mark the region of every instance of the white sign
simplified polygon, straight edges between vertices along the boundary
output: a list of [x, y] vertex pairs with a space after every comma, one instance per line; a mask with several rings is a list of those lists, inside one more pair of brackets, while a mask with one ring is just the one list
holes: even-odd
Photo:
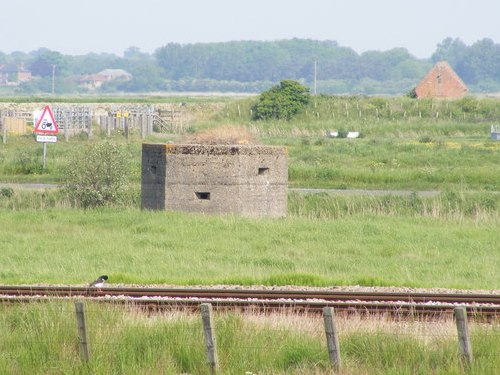
[[57, 141], [57, 136], [45, 135], [37, 135], [36, 138], [37, 142], [52, 143], [56, 143]]

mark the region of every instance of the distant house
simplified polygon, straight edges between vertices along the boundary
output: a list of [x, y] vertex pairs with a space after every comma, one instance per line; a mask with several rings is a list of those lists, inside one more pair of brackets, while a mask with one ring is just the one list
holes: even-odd
[[122, 69], [105, 69], [98, 73], [86, 75], [79, 77], [78, 81], [80, 84], [88, 89], [93, 90], [100, 88], [103, 84], [103, 83], [117, 79], [125, 80], [127, 81], [132, 79], [134, 77], [129, 73]]
[[98, 74], [92, 74], [88, 75], [85, 75], [78, 78], [78, 81], [81, 85], [90, 90], [94, 90], [100, 88], [104, 82], [108, 80], [106, 76]]
[[30, 81], [32, 78], [31, 71], [24, 68], [23, 64], [10, 64], [6, 65], [0, 65], [0, 86], [18, 86], [23, 82]]
[[101, 75], [106, 77], [108, 81], [111, 80], [117, 79], [130, 80], [133, 78], [132, 74], [122, 69], [106, 69], [96, 74]]
[[433, 97], [440, 98], [458, 98], [467, 94], [468, 88], [452, 68], [446, 61], [439, 61], [434, 66], [420, 82], [415, 89], [415, 91], [417, 98]]

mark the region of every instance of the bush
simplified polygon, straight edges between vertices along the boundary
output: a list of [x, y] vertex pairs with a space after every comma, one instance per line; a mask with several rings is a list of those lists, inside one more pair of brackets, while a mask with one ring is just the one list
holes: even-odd
[[262, 93], [259, 97], [258, 103], [252, 107], [252, 120], [259, 120], [276, 119], [281, 120], [289, 120], [301, 111], [303, 110], [310, 100], [310, 94], [308, 88], [293, 80], [282, 80], [280, 84]]
[[128, 166], [128, 157], [124, 151], [116, 145], [106, 142], [94, 144], [74, 155], [65, 169], [63, 174], [65, 181], [63, 187], [64, 192], [78, 205], [86, 208], [102, 206], [120, 202], [125, 195], [125, 190], [130, 172]]
[[0, 190], [0, 197], [4, 197], [9, 198], [13, 196], [14, 192], [14, 190], [10, 187], [2, 187]]

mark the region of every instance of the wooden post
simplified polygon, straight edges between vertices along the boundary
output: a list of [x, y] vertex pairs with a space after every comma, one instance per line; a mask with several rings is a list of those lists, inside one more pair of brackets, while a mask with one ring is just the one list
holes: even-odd
[[153, 115], [151, 114], [149, 114], [145, 116], [146, 124], [146, 136], [148, 136], [152, 135], [153, 129], [153, 125], [152, 127], [153, 121]]
[[465, 307], [456, 307], [454, 310], [458, 335], [459, 347], [462, 358], [468, 367], [472, 363], [473, 359], [472, 348], [469, 334], [466, 309]]
[[114, 118], [108, 116], [106, 120], [106, 131], [107, 137], [110, 137], [111, 133], [111, 126], [113, 125], [110, 123], [114, 121]]
[[125, 138], [128, 139], [129, 137], [129, 119], [124, 117], [122, 117], [122, 122]]
[[69, 123], [68, 116], [65, 116], [64, 119], [64, 135], [65, 141], [68, 141], [69, 139]]
[[83, 302], [75, 302], [75, 308], [77, 323], [78, 333], [80, 352], [81, 357], [85, 362], [89, 362], [89, 349], [88, 345], [86, 328], [85, 317], [85, 311]]
[[0, 119], [0, 125], [2, 126], [3, 134], [3, 144], [6, 144], [7, 142], [7, 127], [5, 123], [5, 118], [3, 117], [1, 118]]
[[208, 360], [212, 374], [216, 373], [218, 369], [218, 359], [216, 343], [215, 331], [213, 323], [212, 310], [212, 304], [205, 303], [200, 305], [203, 326], [205, 342], [207, 353]]
[[326, 337], [329, 356], [331, 362], [335, 371], [339, 371], [341, 364], [339, 343], [338, 334], [335, 323], [334, 318], [334, 311], [333, 307], [324, 307], [323, 310], [323, 314], [325, 330]]
[[153, 134], [153, 115], [148, 115], [147, 118], [147, 135], [149, 136]]
[[88, 122], [88, 139], [92, 139], [93, 135], [92, 126], [93, 121], [92, 116], [89, 116], [88, 119], [89, 119]]
[[144, 139], [145, 137], [145, 132], [143, 114], [140, 114], [136, 117], [139, 128], [141, 139]]

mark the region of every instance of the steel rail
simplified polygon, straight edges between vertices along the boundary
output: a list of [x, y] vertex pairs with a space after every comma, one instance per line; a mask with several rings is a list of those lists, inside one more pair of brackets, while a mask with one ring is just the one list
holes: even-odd
[[310, 300], [319, 299], [329, 301], [333, 300], [340, 301], [350, 301], [354, 300], [365, 301], [402, 301], [420, 303], [439, 302], [443, 303], [490, 304], [500, 305], [500, 294], [455, 293], [391, 292], [372, 292], [350, 291], [320, 290], [308, 289], [310, 290], [273, 289], [211, 288], [183, 288], [133, 287], [120, 287], [106, 286], [99, 289], [97, 288], [68, 286], [0, 286], [0, 295], [21, 296], [39, 295], [44, 296], [75, 296], [98, 295], [125, 296], [133, 298], [151, 296], [157, 297], [206, 298], [223, 298], [268, 300], [285, 299], [305, 299]]
[[326, 306], [333, 306], [338, 311], [348, 313], [388, 313], [394, 315], [407, 316], [411, 315], [440, 316], [451, 313], [458, 305], [466, 306], [471, 316], [480, 319], [492, 320], [500, 316], [500, 294], [396, 292], [373, 292], [322, 290], [263, 289], [219, 288], [168, 288], [146, 287], [120, 287], [108, 286], [101, 288], [66, 286], [0, 286], [0, 302], [14, 302], [41, 301], [50, 298], [69, 298], [82, 297], [103, 302], [131, 304], [144, 307], [150, 310], [159, 310], [174, 306], [195, 308], [201, 303], [212, 303], [217, 309], [258, 309], [263, 311], [290, 308], [296, 311], [319, 311]]

